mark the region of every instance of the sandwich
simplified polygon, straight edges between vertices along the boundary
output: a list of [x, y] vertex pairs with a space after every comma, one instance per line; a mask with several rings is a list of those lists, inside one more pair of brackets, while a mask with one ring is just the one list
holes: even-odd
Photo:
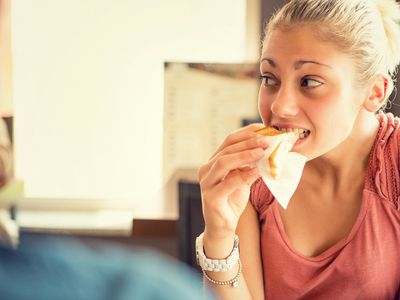
[[279, 142], [275, 146], [275, 147], [270, 154], [269, 159], [268, 157], [270, 176], [275, 180], [279, 178], [282, 172], [282, 168], [287, 154], [293, 147], [293, 146], [299, 137], [297, 133], [281, 131], [272, 127], [267, 127], [256, 131], [256, 132], [265, 136], [275, 136], [282, 135]]

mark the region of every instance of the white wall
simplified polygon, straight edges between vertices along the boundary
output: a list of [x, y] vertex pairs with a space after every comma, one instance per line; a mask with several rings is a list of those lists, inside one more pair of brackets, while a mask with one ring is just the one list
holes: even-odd
[[163, 200], [157, 197], [162, 186], [161, 177], [162, 138], [163, 61], [240, 62], [246, 59], [246, 0], [152, 0], [12, 0], [12, 26], [14, 69], [14, 98], [16, 169], [17, 176], [25, 180], [27, 197], [121, 200], [134, 207], [136, 203], [146, 203], [149, 212]]
[[11, 74], [12, 70], [11, 37], [11, 32], [10, 28], [11, 24], [10, 15], [10, 0], [1, 0], [0, 3], [0, 116], [11, 116], [13, 112], [12, 101], [12, 78]]

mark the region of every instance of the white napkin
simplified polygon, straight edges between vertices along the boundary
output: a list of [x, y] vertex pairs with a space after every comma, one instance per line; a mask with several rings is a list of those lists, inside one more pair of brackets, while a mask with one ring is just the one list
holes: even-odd
[[294, 133], [287, 133], [278, 135], [266, 137], [269, 143], [269, 147], [265, 150], [264, 157], [256, 164], [263, 180], [280, 205], [285, 209], [287, 208], [289, 202], [299, 183], [307, 158], [304, 156], [294, 152], [288, 152], [286, 157], [283, 161], [282, 170], [280, 177], [276, 179], [273, 179], [270, 174], [269, 156], [280, 142], [285, 140], [293, 144], [297, 139]]

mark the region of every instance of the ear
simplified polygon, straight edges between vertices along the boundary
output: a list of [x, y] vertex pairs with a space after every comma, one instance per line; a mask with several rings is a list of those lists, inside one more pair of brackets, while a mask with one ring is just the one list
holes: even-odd
[[375, 77], [372, 82], [370, 86], [370, 91], [367, 99], [364, 101], [363, 106], [367, 111], [372, 112], [376, 112], [385, 104], [391, 90], [390, 85], [391, 87], [391, 79], [388, 75], [384, 75], [380, 74]]

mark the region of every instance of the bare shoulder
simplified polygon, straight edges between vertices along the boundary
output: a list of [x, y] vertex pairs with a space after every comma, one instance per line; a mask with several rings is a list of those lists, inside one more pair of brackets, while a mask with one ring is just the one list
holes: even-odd
[[253, 299], [260, 300], [264, 300], [263, 274], [260, 247], [260, 230], [257, 212], [253, 206], [249, 201], [244, 211], [239, 220], [237, 231], [240, 241], [240, 255], [243, 267], [243, 275]]

